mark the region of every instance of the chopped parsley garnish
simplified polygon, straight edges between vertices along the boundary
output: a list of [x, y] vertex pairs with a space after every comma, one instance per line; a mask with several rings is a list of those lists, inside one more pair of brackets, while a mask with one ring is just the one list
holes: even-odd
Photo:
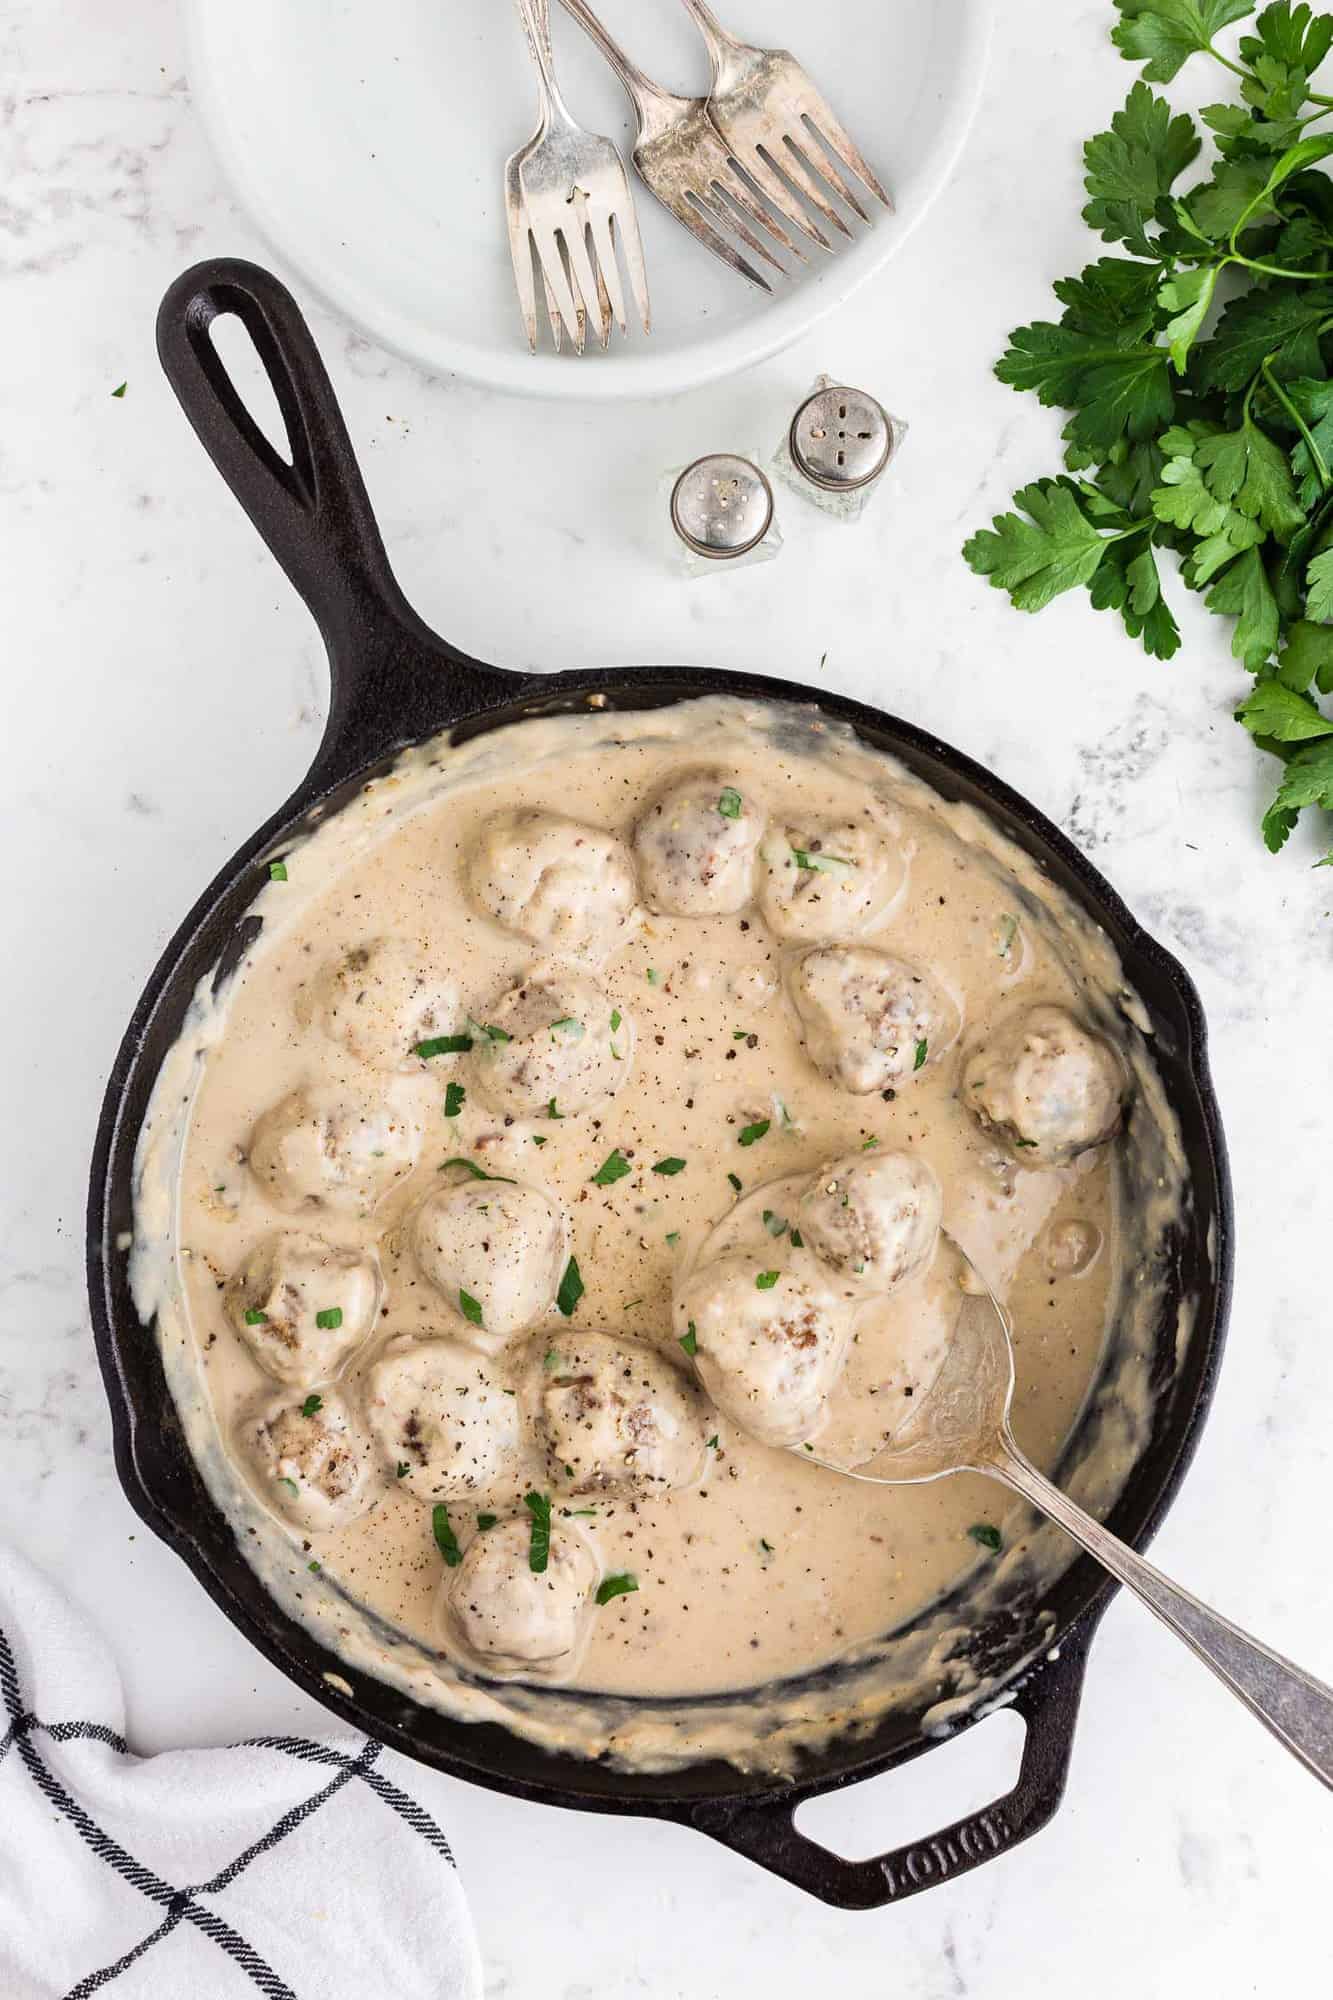
[[316, 1317], [316, 1326], [321, 1330], [337, 1330], [343, 1324], [343, 1310], [339, 1307], [317, 1310]]
[[406, 1476], [410, 1469], [409, 1463], [405, 1461], [399, 1461], [396, 1465], [396, 1477], [400, 1480]]
[[738, 1176], [733, 1172], [729, 1172], [727, 1176], [728, 1181], [736, 1192], [742, 1191], [743, 1184]]
[[563, 1518], [595, 1518], [598, 1510], [594, 1507], [588, 1507], [577, 1509], [570, 1509], [563, 1506], [560, 1511]]
[[477, 1516], [477, 1528], [479, 1532], [485, 1532], [496, 1525], [499, 1517], [493, 1513], [483, 1513], [479, 1512]]
[[529, 1568], [532, 1573], [541, 1574], [546, 1571], [549, 1558], [551, 1507], [550, 1497], [531, 1491], [524, 1496], [524, 1503], [531, 1516], [531, 1524], [529, 1548]]
[[1010, 955], [1019, 927], [1017, 918], [1012, 915], [1006, 915], [999, 922], [997, 952], [1002, 959], [1007, 959]]
[[878, 1148], [880, 1142], [877, 1136], [871, 1135], [864, 1140], [862, 1150], [868, 1151]]
[[308, 1418], [316, 1414], [323, 1406], [323, 1398], [317, 1393], [311, 1393], [305, 1399], [301, 1407], [302, 1416]]
[[293, 1496], [299, 1496], [299, 1488], [297, 1483], [294, 1479], [284, 1476], [279, 1479], [278, 1483], [286, 1487]]
[[268, 1323], [268, 1314], [263, 1310], [256, 1308], [250, 1308], [244, 1314], [244, 1323], [249, 1326], [255, 1326]]
[[548, 1103], [546, 1115], [551, 1120], [563, 1120], [564, 1115], [558, 1111], [556, 1098], [553, 1097]]
[[124, 399], [127, 388], [127, 382], [124, 381], [111, 392], [112, 399]]
[[455, 1156], [443, 1162], [440, 1172], [455, 1167], [463, 1167], [471, 1177], [479, 1181], [517, 1185], [512, 1177], [494, 1175], [481, 1168], [477, 1163], [467, 1157]]
[[780, 1238], [786, 1232], [788, 1225], [787, 1220], [770, 1209], [764, 1209], [762, 1217], [765, 1227], [769, 1234], [776, 1238]]
[[617, 1147], [607, 1158], [592, 1179], [592, 1184], [603, 1186], [612, 1185], [633, 1172], [631, 1165]]
[[696, 1354], [698, 1343], [695, 1323], [691, 1321], [688, 1325], [687, 1334], [680, 1339], [679, 1343], [685, 1353], [691, 1357]]
[[425, 1061], [441, 1055], [470, 1052], [474, 1045], [473, 1036], [466, 1034], [453, 1034], [428, 1039], [416, 1044], [414, 1054]]
[[721, 793], [717, 802], [717, 811], [722, 817], [734, 820], [741, 816], [743, 803], [741, 794], [734, 788], [726, 786]]
[[798, 868], [804, 871], [824, 873], [837, 877], [845, 877], [858, 865], [855, 861], [832, 855], [793, 848], [791, 852]]
[[586, 1031], [583, 1023], [575, 1018], [567, 1016], [550, 1023], [549, 1033], [554, 1037], [558, 1032], [571, 1042], [576, 1042], [582, 1039]]
[[794, 1226], [790, 1233], [790, 1241], [792, 1246], [799, 1249], [804, 1247], [803, 1238], [799, 1231]]
[[744, 1127], [738, 1135], [738, 1143], [743, 1147], [750, 1147], [764, 1137], [771, 1129], [771, 1119], [761, 1119]]
[[744, 1029], [732, 1031], [732, 1039], [735, 1041], [744, 1041], [748, 1039], [748, 1031]]
[[668, 1245], [673, 1247], [679, 1242], [680, 1236], [680, 1231], [671, 1231], [666, 1234], [665, 1240]]
[[547, 1135], [532, 1135], [532, 1143], [538, 1147], [544, 1147], [547, 1142]]
[[459, 1294], [459, 1307], [463, 1315], [470, 1323], [480, 1327], [484, 1324], [481, 1304], [469, 1293], [460, 1287]]
[[667, 1176], [676, 1176], [685, 1169], [686, 1163], [684, 1159], [672, 1156], [663, 1159], [654, 1164], [652, 1172], [656, 1174]]
[[1036, 1149], [1039, 1142], [1018, 1136], [1016, 1136], [1013, 1143], [1020, 1148], [1025, 1148]]
[[506, 1044], [512, 1040], [511, 1034], [497, 1026], [483, 1023], [469, 1018], [469, 1025], [474, 1035], [481, 1037], [495, 1044]]
[[444, 1103], [444, 1116], [449, 1119], [457, 1118], [460, 1114], [466, 1099], [466, 1089], [458, 1082], [450, 1082], [446, 1088]]
[[718, 1434], [713, 1434], [706, 1442], [706, 1448], [711, 1449], [719, 1449], [719, 1438]]
[[646, 975], [647, 981], [652, 987], [660, 986], [662, 982], [662, 976], [660, 972], [654, 968], [648, 968]]
[[920, 1070], [926, 1062], [928, 1054], [928, 1041], [925, 1037], [916, 1042], [915, 1047], [913, 1068], [914, 1072]]
[[641, 1305], [645, 1302], [643, 1297], [641, 1296], [625, 1301], [622, 1306], [622, 1311], [627, 1311]]
[[439, 1502], [432, 1509], [432, 1523], [434, 1538], [446, 1565], [451, 1568], [458, 1566], [462, 1560], [462, 1552], [454, 1530], [450, 1522], [447, 1506]]
[[758, 1273], [755, 1282], [758, 1289], [765, 1291], [773, 1289], [776, 1285], [780, 1275], [777, 1270], [769, 1270]]
[[636, 1593], [639, 1588], [637, 1577], [629, 1573], [620, 1573], [605, 1577], [599, 1586], [594, 1599], [599, 1607], [622, 1595]]
[[759, 1545], [762, 1551], [767, 1554], [772, 1554], [774, 1551], [774, 1546], [761, 1536]]
[[312, 1559], [308, 1565], [308, 1570], [313, 1574], [317, 1574], [321, 1572], [322, 1566], [320, 1562]]
[[970, 1538], [983, 1547], [993, 1552], [998, 1552], [1002, 1546], [1002, 1537], [1000, 1531], [994, 1526], [984, 1523], [977, 1523], [970, 1526], [967, 1531]]
[[557, 1294], [556, 1303], [561, 1314], [567, 1318], [572, 1316], [585, 1290], [576, 1258], [571, 1255], [565, 1268]]
[[271, 861], [268, 866], [268, 873], [271, 880], [277, 882], [286, 882], [288, 878], [288, 871], [285, 863], [281, 861]]
[[610, 1029], [612, 1033], [618, 1031], [622, 1023], [622, 1015], [618, 1009], [613, 1009], [610, 1018]]

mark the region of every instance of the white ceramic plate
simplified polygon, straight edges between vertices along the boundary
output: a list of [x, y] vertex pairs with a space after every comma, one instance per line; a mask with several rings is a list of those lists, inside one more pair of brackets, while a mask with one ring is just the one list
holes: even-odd
[[[426, 366], [512, 392], [603, 399], [676, 393], [756, 363], [790, 343], [839, 304], [898, 249], [947, 180], [975, 111], [985, 65], [991, 8], [982, 0], [718, 0], [718, 11], [734, 32], [760, 45], [790, 47], [805, 64], [895, 197], [896, 208], [838, 252], [765, 298], [710, 255], [634, 180], [653, 301], [654, 329], [582, 357], [528, 352], [517, 309], [503, 216], [502, 163], [535, 126], [534, 75], [510, 0], [187, 0], [191, 85], [230, 180], [260, 229], [299, 276], [376, 338]], [[699, 34], [677, 0], [600, 0], [603, 18], [647, 71], [676, 91], [705, 91], [708, 66]], [[630, 103], [586, 37], [552, 0], [558, 65], [574, 115], [631, 150]]]

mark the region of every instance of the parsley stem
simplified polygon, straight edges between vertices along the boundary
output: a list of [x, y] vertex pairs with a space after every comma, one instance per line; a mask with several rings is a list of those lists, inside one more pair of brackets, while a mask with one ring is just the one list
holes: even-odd
[[1248, 83], [1256, 82], [1253, 72], [1221, 54], [1210, 41], [1204, 44], [1206, 50], [1218, 63]]
[[1295, 405], [1284, 391], [1273, 373], [1272, 364], [1274, 356], [1269, 354], [1261, 365], [1261, 373], [1274, 397], [1286, 412], [1300, 433], [1306, 445], [1319, 478], [1322, 490], [1327, 492], [1330, 482], [1328, 466], [1318, 445], [1308, 426]]
[[1222, 261], [1223, 266], [1228, 263], [1235, 263], [1257, 273], [1289, 280], [1308, 282], [1318, 282], [1326, 280], [1328, 273], [1324, 270], [1312, 270], [1300, 271], [1274, 265], [1262, 260], [1251, 259], [1233, 248]]

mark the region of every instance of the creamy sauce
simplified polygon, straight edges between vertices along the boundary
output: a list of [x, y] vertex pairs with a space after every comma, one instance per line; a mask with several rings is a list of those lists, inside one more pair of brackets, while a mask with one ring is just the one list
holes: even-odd
[[[540, 1741], [653, 1767], [709, 1754], [785, 1769], [800, 1744], [867, 1723], [893, 1702], [985, 1694], [962, 1637], [1015, 1580], [1045, 1582], [1070, 1560], [1069, 1545], [977, 1477], [891, 1490], [857, 1484], [756, 1441], [718, 1414], [699, 1483], [650, 1495], [553, 1496], [572, 1510], [601, 1575], [633, 1574], [639, 1587], [595, 1610], [566, 1689], [475, 1680], [439, 1612], [444, 1573], [428, 1507], [381, 1465], [378, 1503], [349, 1526], [297, 1532], [261, 1502], [231, 1443], [249, 1408], [277, 1387], [236, 1335], [224, 1288], [274, 1228], [313, 1230], [333, 1246], [377, 1259], [383, 1287], [374, 1324], [337, 1381], [353, 1410], [385, 1342], [407, 1335], [470, 1339], [456, 1305], [424, 1278], [411, 1244], [411, 1217], [457, 1157], [542, 1190], [559, 1213], [586, 1289], [571, 1320], [557, 1308], [487, 1362], [498, 1386], [522, 1393], [532, 1345], [579, 1328], [643, 1341], [682, 1363], [672, 1296], [702, 1254], [765, 1243], [764, 1209], [783, 1217], [811, 1171], [835, 1156], [883, 1148], [923, 1155], [943, 1186], [945, 1224], [1010, 1307], [1018, 1365], [1014, 1430], [1034, 1462], [1051, 1470], [1098, 1386], [1066, 1483], [1089, 1505], [1109, 1506], [1147, 1437], [1162, 1245], [1184, 1193], [1176, 1135], [1110, 945], [993, 828], [803, 711], [712, 699], [648, 714], [563, 717], [413, 752], [295, 852], [255, 905], [263, 930], [219, 993], [205, 987], [158, 1086], [142, 1140], [133, 1276], [140, 1313], [156, 1315], [174, 1393], [200, 1466], [270, 1590], [348, 1661], [467, 1718], [499, 1719]], [[330, 962], [377, 939], [409, 940], [444, 965], [474, 1025], [494, 1019], [496, 998], [552, 957], [479, 907], [474, 876], [483, 828], [497, 813], [544, 809], [630, 839], [638, 817], [672, 777], [704, 766], [766, 809], [788, 844], [814, 823], [873, 817], [904, 867], [848, 940], [921, 968], [948, 1002], [945, 1042], [886, 1090], [854, 1095], [809, 1059], [789, 980], [806, 944], [776, 939], [755, 903], [724, 915], [672, 916], [625, 909], [566, 961], [602, 984], [620, 1021], [628, 1072], [619, 1089], [577, 1116], [513, 1115], [487, 1108], [470, 1054], [442, 1055], [372, 1079], [388, 1090], [417, 1155], [372, 1208], [280, 1214], [248, 1154], [256, 1122], [293, 1091], [367, 1087], [366, 1064], [311, 1022], [310, 991]], [[1013, 1010], [1053, 1002], [1114, 1039], [1135, 1093], [1129, 1135], [1058, 1165], [1025, 1164], [959, 1102], [964, 1053]], [[936, 1264], [860, 1314], [827, 1435], [874, 1438], [927, 1389], [949, 1329], [949, 1300]], [[526, 1484], [544, 1485], [542, 1457], [531, 1439], [500, 1488], [450, 1500], [450, 1520], [466, 1549], [481, 1511], [512, 1511]], [[615, 1149], [631, 1170], [606, 1186], [592, 1179]], [[827, 1684], [799, 1679], [838, 1661], [846, 1670]], [[467, 1092], [457, 1116], [445, 1117], [448, 1084]], [[969, 1531], [998, 1529], [999, 1557]]]

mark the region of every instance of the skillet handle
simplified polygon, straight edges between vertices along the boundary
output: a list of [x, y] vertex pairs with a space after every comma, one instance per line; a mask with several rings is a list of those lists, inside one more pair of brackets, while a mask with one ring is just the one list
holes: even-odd
[[[272, 273], [244, 259], [215, 259], [193, 266], [171, 284], [158, 310], [157, 343], [160, 362], [181, 406], [214, 463], [315, 617], [328, 650], [332, 685], [328, 724], [315, 767], [328, 779], [445, 720], [507, 700], [522, 677], [473, 661], [439, 639], [411, 608], [394, 578], [335, 394], [306, 321], [290, 292]], [[273, 389], [287, 434], [290, 463], [269, 443], [240, 396], [211, 337], [214, 320], [233, 313], [247, 330]], [[441, 672], [458, 685], [441, 689]]]
[[697, 1829], [834, 1908], [862, 1910], [879, 1908], [960, 1876], [1008, 1851], [1042, 1829], [1053, 1817], [1065, 1791], [1090, 1635], [1076, 1632], [1063, 1641], [1058, 1659], [1043, 1662], [1010, 1704], [1025, 1720], [1026, 1732], [1018, 1780], [1005, 1797], [934, 1834], [875, 1857], [854, 1861], [838, 1856], [797, 1830], [793, 1811], [805, 1795], [800, 1790], [766, 1799], [710, 1802], [690, 1809], [687, 1820]]

